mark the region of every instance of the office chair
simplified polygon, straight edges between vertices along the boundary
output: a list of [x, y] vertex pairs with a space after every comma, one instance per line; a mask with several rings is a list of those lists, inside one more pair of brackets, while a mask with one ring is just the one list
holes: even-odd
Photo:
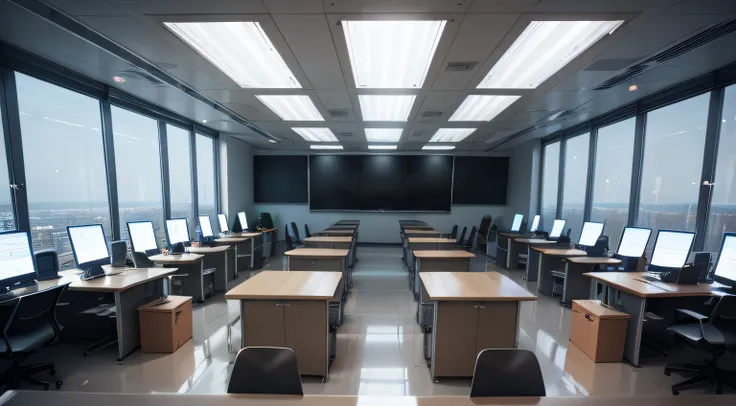
[[[64, 284], [18, 297], [19, 299], [0, 305], [0, 322], [4, 326], [2, 340], [0, 340], [0, 356], [11, 360], [12, 364], [5, 374], [10, 376], [9, 380], [11, 388], [17, 388], [22, 380], [33, 384], [43, 386], [47, 391], [53, 382], [38, 380], [32, 376], [43, 371], [48, 371], [50, 375], [55, 375], [56, 371], [54, 363], [49, 362], [26, 365], [20, 365], [29, 355], [55, 341], [59, 336], [61, 328], [56, 318], [56, 308], [60, 296], [68, 284]], [[58, 390], [62, 385], [62, 381], [58, 380], [53, 383]]]
[[245, 347], [239, 351], [235, 359], [228, 387], [227, 393], [248, 394], [304, 395], [296, 356], [292, 349], [281, 347]]
[[675, 309], [679, 313], [695, 319], [697, 323], [682, 324], [666, 327], [674, 336], [710, 354], [710, 359], [702, 363], [692, 363], [681, 365], [667, 364], [664, 370], [665, 375], [670, 376], [672, 372], [694, 372], [695, 376], [672, 386], [672, 395], [678, 395], [681, 390], [705, 382], [715, 383], [717, 394], [722, 394], [722, 388], [724, 384], [736, 390], [736, 372], [722, 370], [718, 365], [719, 358], [729, 352], [734, 353], [736, 348], [736, 296], [723, 296], [714, 309], [709, 318], [688, 309]]
[[475, 247], [475, 241], [477, 233], [477, 229], [474, 225], [471, 229], [467, 242], [462, 243], [462, 247], [470, 251], [473, 251]]
[[456, 245], [461, 246], [463, 245], [464, 239], [467, 231], [467, 227], [463, 227], [463, 229], [460, 235], [457, 239], [456, 241]]
[[297, 246], [302, 245], [302, 242], [300, 238], [298, 228], [295, 222], [292, 222], [291, 225], [292, 231], [293, 229], [293, 234], [296, 240], [296, 242], [295, 240]]
[[305, 237], [308, 238], [312, 236], [312, 235], [307, 224], [304, 225], [305, 233]]
[[289, 234], [289, 231], [287, 226], [284, 230], [285, 232], [285, 240], [287, 252], [288, 251], [295, 249], [293, 242]]
[[448, 238], [457, 239], [458, 227], [458, 225], [454, 225], [450, 234], [450, 237]]
[[482, 220], [478, 229], [477, 238], [478, 236], [479, 249], [482, 245], [483, 248], [489, 242], [495, 240], [495, 232], [491, 238], [492, 217], [489, 215], [487, 215], [482, 218]]
[[528, 350], [520, 349], [483, 349], [477, 357], [472, 380], [470, 397], [506, 397], [531, 396], [535, 397], [546, 396], [546, 391], [540, 366], [534, 353]]

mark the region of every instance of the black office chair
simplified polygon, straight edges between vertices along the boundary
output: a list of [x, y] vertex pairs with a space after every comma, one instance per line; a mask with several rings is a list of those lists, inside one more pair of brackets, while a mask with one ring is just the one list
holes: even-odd
[[463, 245], [464, 239], [467, 231], [467, 227], [463, 227], [463, 229], [460, 235], [457, 239], [456, 241], [456, 245], [461, 246]]
[[668, 327], [667, 330], [672, 333], [678, 338], [710, 354], [710, 359], [702, 363], [690, 363], [682, 365], [667, 364], [663, 373], [669, 376], [673, 372], [695, 373], [695, 376], [671, 386], [673, 395], [678, 395], [681, 390], [705, 382], [715, 383], [717, 394], [722, 394], [723, 384], [736, 390], [736, 372], [722, 370], [718, 365], [719, 358], [727, 353], [736, 353], [736, 296], [723, 296], [709, 317], [697, 313], [686, 309], [676, 309], [678, 313], [695, 319], [698, 323], [681, 324]]
[[298, 228], [295, 222], [292, 222], [291, 225], [291, 229], [292, 227], [293, 234], [296, 240], [296, 245], [302, 245], [302, 242], [300, 238]]
[[12, 364], [5, 375], [9, 376], [10, 388], [17, 388], [22, 380], [42, 387], [47, 391], [53, 382], [58, 390], [62, 386], [62, 381], [49, 382], [34, 378], [33, 375], [46, 370], [53, 376], [56, 372], [54, 363], [50, 362], [25, 365], [20, 365], [29, 355], [55, 341], [59, 336], [61, 328], [56, 318], [56, 308], [60, 295], [69, 284], [65, 284], [21, 296], [16, 300], [0, 305], [0, 321], [4, 326], [2, 340], [0, 340], [0, 356], [11, 360]]
[[230, 379], [227, 392], [241, 394], [268, 394], [291, 395], [304, 395], [296, 356], [292, 349], [281, 347], [245, 347], [239, 351], [236, 357]]
[[305, 236], [308, 238], [312, 236], [312, 235], [307, 224], [304, 225], [305, 232]]
[[492, 221], [492, 216], [487, 215], [483, 217], [477, 232], [478, 242], [478, 248], [484, 247], [490, 242], [495, 241], [495, 233], [491, 233]]
[[448, 238], [457, 239], [458, 227], [458, 225], [454, 225], [450, 234], [450, 237]]
[[284, 230], [285, 230], [285, 240], [287, 252], [288, 251], [295, 249], [293, 242], [289, 234], [289, 231], [287, 226]]
[[475, 247], [475, 243], [477, 232], [477, 230], [475, 226], [473, 226], [469, 234], [468, 240], [462, 244], [462, 247], [470, 251], [473, 251]]
[[547, 396], [540, 366], [534, 353], [528, 350], [520, 349], [484, 349], [478, 354], [472, 379], [470, 397], [516, 397], [527, 396], [534, 397]]

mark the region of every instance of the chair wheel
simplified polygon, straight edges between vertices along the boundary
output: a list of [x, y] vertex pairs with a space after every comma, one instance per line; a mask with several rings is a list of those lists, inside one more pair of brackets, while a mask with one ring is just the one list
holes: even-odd
[[63, 384], [64, 383], [60, 380], [57, 380], [55, 384], [55, 386], [57, 390], [60, 389]]
[[669, 376], [671, 376], [671, 371], [669, 369], [665, 369], [664, 371], [664, 375]]
[[673, 389], [672, 390], [672, 394], [676, 396], [680, 394], [679, 390]]
[[47, 383], [45, 384], [44, 385], [44, 390], [47, 391], [48, 391], [48, 390], [50, 386], [50, 385], [51, 384]]

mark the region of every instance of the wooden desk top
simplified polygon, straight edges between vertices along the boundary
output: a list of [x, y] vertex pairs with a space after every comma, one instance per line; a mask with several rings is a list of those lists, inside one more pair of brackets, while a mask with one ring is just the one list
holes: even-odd
[[409, 237], [408, 240], [409, 243], [457, 243], [456, 239], [449, 238], [429, 237]]
[[263, 229], [258, 231], [262, 233], [267, 233], [276, 231], [279, 229], [277, 228], [270, 228], [268, 229]]
[[236, 232], [227, 234], [223, 234], [220, 238], [221, 239], [238, 238], [244, 238], [248, 239], [253, 238], [259, 236], [263, 234], [263, 232], [260, 231], [256, 232]]
[[315, 236], [313, 237], [308, 237], [304, 239], [305, 242], [326, 243], [352, 243], [352, 237], [326, 236]]
[[226, 245], [220, 245], [222, 246], [209, 247], [205, 246], [193, 247], [189, 247], [186, 249], [188, 253], [197, 254], [205, 254], [220, 253], [228, 251], [230, 247]]
[[218, 238], [214, 240], [218, 244], [225, 244], [234, 245], [253, 239], [249, 237], [235, 237], [229, 236], [231, 237]]
[[256, 299], [279, 299], [302, 300], [329, 300], [333, 298], [337, 289], [340, 280], [342, 276], [342, 272], [296, 271], [264, 271], [236, 286], [225, 294], [225, 298], [229, 300]]
[[359, 227], [357, 226], [359, 225], [347, 224], [334, 224], [326, 228], [329, 229], [348, 229], [353, 230]]
[[182, 254], [171, 254], [169, 255], [159, 254], [148, 257], [153, 262], [159, 264], [188, 264], [195, 263], [201, 260], [204, 256], [204, 255], [192, 253], [186, 253]]
[[433, 234], [440, 234], [440, 232], [432, 229], [410, 229], [404, 231], [405, 234], [410, 235]]
[[537, 244], [553, 244], [557, 243], [556, 241], [552, 241], [543, 239], [527, 238], [518, 238], [514, 240], [517, 242], [522, 243], [530, 245]]
[[538, 300], [536, 296], [520, 286], [509, 278], [497, 272], [420, 272], [420, 277], [429, 296], [430, 300], [445, 301], [531, 301]]
[[474, 258], [476, 254], [463, 250], [414, 250], [413, 253], [416, 258]]
[[87, 281], [82, 281], [79, 275], [75, 274], [80, 270], [75, 269], [60, 271], [59, 274], [62, 278], [46, 281], [38, 281], [38, 289], [44, 289], [61, 284], [71, 283], [67, 289], [81, 291], [108, 292], [119, 292], [124, 291], [135, 286], [149, 282], [177, 272], [177, 268], [171, 268], [156, 267], [152, 268], [128, 268], [121, 274], [107, 276], [94, 279]]
[[337, 229], [326, 229], [321, 232], [321, 233], [326, 234], [349, 235], [353, 235], [355, 232], [355, 230]]
[[725, 294], [715, 289], [724, 286], [717, 283], [709, 284], [683, 285], [654, 281], [643, 280], [644, 273], [638, 272], [592, 272], [582, 274], [604, 283], [616, 289], [629, 293], [638, 297], [647, 298], [682, 297], [697, 296], [720, 296]]
[[572, 263], [581, 264], [587, 264], [596, 265], [594, 264], [603, 265], [616, 265], [622, 263], [622, 260], [616, 258], [602, 257], [595, 257], [580, 256], [576, 257], [569, 257], [564, 259], [564, 261]]
[[313, 248], [296, 248], [298, 249], [291, 250], [284, 253], [284, 255], [288, 256], [303, 257], [346, 257], [350, 251], [346, 249], [335, 249]]
[[523, 236], [524, 234], [516, 232], [499, 232], [498, 234], [505, 237], [512, 238], [519, 238]]
[[405, 225], [401, 227], [404, 231], [410, 230], [433, 230], [435, 229], [431, 226], [427, 225]]
[[531, 247], [531, 249], [541, 253], [545, 255], [556, 256], [568, 257], [577, 256], [586, 256], [587, 254], [586, 252], [581, 250], [575, 249], [558, 248], [536, 247]]

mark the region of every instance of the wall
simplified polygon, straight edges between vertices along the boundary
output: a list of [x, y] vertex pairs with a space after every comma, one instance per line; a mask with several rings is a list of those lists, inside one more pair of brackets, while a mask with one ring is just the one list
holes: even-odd
[[538, 213], [538, 200], [541, 157], [541, 142], [538, 140], [533, 140], [519, 146], [512, 151], [510, 158], [509, 189], [508, 202], [504, 216], [504, 220], [502, 226], [510, 227], [514, 214], [519, 213], [523, 214], [527, 224], [532, 217]]
[[236, 221], [238, 211], [245, 211], [248, 216], [249, 222], [254, 221], [258, 218], [253, 216], [253, 175], [252, 150], [250, 145], [239, 139], [229, 136], [221, 135], [220, 140], [220, 159], [221, 211], [226, 214], [231, 225]]

